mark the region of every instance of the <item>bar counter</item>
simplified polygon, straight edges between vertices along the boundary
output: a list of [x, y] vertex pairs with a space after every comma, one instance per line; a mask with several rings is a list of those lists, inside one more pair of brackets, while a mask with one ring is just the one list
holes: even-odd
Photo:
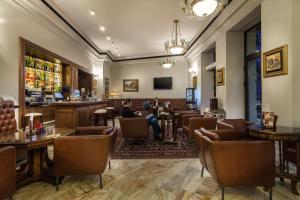
[[94, 114], [93, 114], [95, 110], [100, 109], [106, 108], [108, 105], [108, 101], [72, 101], [74, 102], [68, 101], [70, 102], [56, 102], [51, 104], [51, 106], [53, 106], [55, 113], [55, 127], [58, 128], [67, 128], [74, 129], [79, 126], [90, 126], [94, 125]]

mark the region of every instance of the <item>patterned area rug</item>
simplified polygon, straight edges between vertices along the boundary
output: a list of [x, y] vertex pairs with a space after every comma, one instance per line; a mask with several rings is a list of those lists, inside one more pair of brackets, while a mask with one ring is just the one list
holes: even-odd
[[[153, 133], [151, 127], [149, 133], [149, 137], [146, 142], [142, 140], [125, 139], [125, 141], [120, 130], [118, 135], [114, 152], [112, 156], [113, 159], [143, 159], [176, 158], [198, 158], [198, 148], [193, 140], [190, 139], [184, 134], [179, 130], [177, 136], [177, 141], [173, 143], [171, 142], [164, 142], [153, 139]], [[172, 135], [167, 132], [165, 141], [172, 141]]]

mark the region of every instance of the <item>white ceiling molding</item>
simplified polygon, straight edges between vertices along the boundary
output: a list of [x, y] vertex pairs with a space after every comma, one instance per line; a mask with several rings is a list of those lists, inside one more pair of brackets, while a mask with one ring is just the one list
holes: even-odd
[[221, 34], [228, 31], [238, 23], [245, 17], [261, 4], [261, 0], [241, 0], [237, 1], [233, 0], [227, 8], [221, 14], [199, 39], [189, 51], [185, 54], [186, 59], [191, 60], [192, 60], [200, 55], [199, 54], [203, 52], [208, 47], [213, 43], [214, 43], [219, 36]]
[[48, 27], [50, 28], [53, 33], [53, 31], [57, 31], [57, 33], [61, 33], [61, 31], [67, 35], [74, 43], [78, 45], [78, 50], [81, 50], [83, 54], [88, 56], [90, 58], [96, 62], [97, 62], [101, 59], [101, 55], [93, 49], [84, 41], [72, 30], [61, 20], [51, 11], [43, 4], [39, 1], [16, 0], [13, 1], [13, 3], [20, 8], [21, 8], [31, 15], [36, 22]]

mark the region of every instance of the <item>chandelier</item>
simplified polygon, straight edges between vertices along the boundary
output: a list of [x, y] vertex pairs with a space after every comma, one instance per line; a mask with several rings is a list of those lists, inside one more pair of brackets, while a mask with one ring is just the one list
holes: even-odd
[[161, 65], [165, 68], [170, 68], [176, 63], [175, 59], [170, 57], [169, 52], [169, 42], [166, 42], [165, 45], [165, 55], [164, 59], [161, 63]]
[[172, 38], [170, 42], [168, 42], [168, 47], [170, 51], [170, 53], [174, 55], [179, 54], [183, 54], [186, 49], [188, 45], [188, 43], [183, 39], [181, 37], [179, 22], [179, 20], [174, 20], [172, 36]]
[[191, 18], [202, 19], [204, 19], [213, 13], [217, 10], [219, 11], [220, 10], [226, 7], [226, 5], [228, 5], [229, 0], [182, 0], [181, 5], [181, 7], [185, 15]]

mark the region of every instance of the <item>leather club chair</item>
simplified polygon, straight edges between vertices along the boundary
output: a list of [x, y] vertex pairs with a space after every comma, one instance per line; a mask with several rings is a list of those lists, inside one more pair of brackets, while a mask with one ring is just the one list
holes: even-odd
[[[202, 135], [198, 135], [204, 147], [204, 154], [207, 170], [222, 188], [222, 200], [224, 200], [224, 187], [257, 186], [269, 187], [269, 199], [272, 199], [272, 188], [275, 183], [275, 147], [273, 142], [267, 141], [220, 141], [213, 132], [202, 129], [201, 130]], [[214, 140], [210, 139], [207, 135], [215, 135]]]
[[122, 136], [125, 138], [132, 138], [141, 139], [139, 138], [147, 139], [149, 135], [149, 131], [147, 119], [144, 117], [138, 117], [126, 118], [123, 117], [119, 118], [121, 130], [122, 130]]
[[[17, 130], [17, 125], [16, 121], [15, 116], [14, 102], [11, 100], [6, 100], [4, 101], [0, 101], [0, 135], [7, 134], [14, 134]], [[26, 149], [18, 148], [16, 150], [16, 162], [18, 166], [20, 166], [26, 163], [28, 158], [28, 153]]]
[[16, 189], [16, 149], [13, 147], [4, 147], [0, 149], [0, 199], [4, 199], [7, 198], [12, 199], [12, 196]]
[[111, 140], [110, 144], [109, 159], [109, 169], [111, 169], [111, 164], [110, 159], [112, 155], [116, 141], [117, 135], [119, 129], [116, 127], [97, 126], [89, 126], [85, 127], [77, 127], [75, 131], [75, 135], [77, 136], [94, 135], [109, 135]]
[[93, 175], [97, 174], [100, 178], [100, 187], [102, 190], [102, 175], [107, 165], [108, 161], [111, 142], [111, 136], [107, 135], [89, 135], [87, 136], [72, 136], [60, 137], [54, 140], [54, 174], [56, 177], [56, 190], [59, 191], [59, 177], [71, 175]]
[[195, 114], [199, 114], [201, 113], [197, 110], [184, 110], [180, 111], [176, 111], [176, 112], [178, 115], [177, 122], [177, 126], [178, 128], [182, 128], [183, 126], [183, 119], [182, 119], [184, 115]]
[[195, 115], [186, 115], [184, 116], [183, 117], [183, 133], [187, 135], [189, 138], [193, 138], [194, 136], [194, 131], [203, 127], [204, 128], [210, 130], [216, 130], [217, 118], [207, 118]]

